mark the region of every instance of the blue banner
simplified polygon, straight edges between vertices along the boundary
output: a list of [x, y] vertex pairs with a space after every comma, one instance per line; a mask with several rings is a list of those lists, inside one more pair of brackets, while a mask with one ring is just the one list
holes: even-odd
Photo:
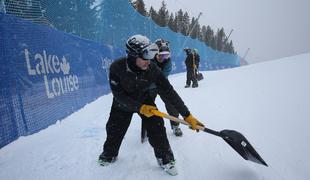
[[1, 65], [0, 72], [0, 118], [0, 148], [21, 136], [34, 133], [62, 119], [100, 96], [109, 92], [108, 77], [107, 79], [109, 65], [114, 58], [124, 55], [124, 51], [105, 46], [58, 31], [46, 26], [43, 26], [8, 15], [0, 13], [0, 61]]

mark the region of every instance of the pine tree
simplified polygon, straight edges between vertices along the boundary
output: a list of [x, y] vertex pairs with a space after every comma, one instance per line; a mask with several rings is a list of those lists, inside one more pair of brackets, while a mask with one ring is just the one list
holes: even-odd
[[151, 6], [149, 11], [149, 15], [153, 21], [157, 24], [158, 24], [158, 15], [155, 9]]
[[181, 32], [183, 21], [182, 23], [183, 19], [183, 12], [181, 8], [176, 14], [175, 19], [176, 17], [176, 23], [178, 32]]
[[189, 36], [191, 36], [194, 40], [196, 37], [196, 33], [195, 35], [194, 30], [195, 26], [194, 28], [196, 20], [194, 17], [192, 17], [191, 22], [189, 26]]
[[158, 11], [158, 25], [162, 26], [163, 28], [163, 26], [167, 26], [169, 15], [169, 13], [167, 9], [165, 1], [162, 1], [162, 3], [160, 9]]
[[182, 9], [180, 9], [177, 13], [177, 19], [176, 17], [177, 23], [177, 27], [179, 33], [180, 31], [183, 35], [187, 36], [189, 32], [189, 16], [187, 12], [183, 13]]
[[189, 32], [190, 17], [189, 16], [187, 12], [185, 12], [183, 17], [182, 26], [181, 33], [187, 36]]
[[140, 14], [144, 16], [148, 16], [148, 14], [145, 8], [145, 4], [143, 0], [135, 0], [137, 1], [133, 2], [133, 6]]
[[235, 52], [232, 40], [230, 40], [229, 44], [227, 44], [225, 53], [226, 52], [233, 54], [236, 54], [236, 52]]
[[201, 34], [201, 30], [199, 22], [198, 24], [198, 19], [197, 19], [193, 17], [189, 26], [189, 35], [194, 39], [198, 39], [200, 40], [202, 35]]
[[[207, 43], [210, 47], [211, 45], [211, 43], [212, 39], [216, 39], [214, 37], [214, 32], [209, 25], [208, 25], [206, 29], [205, 39], [206, 45]], [[216, 43], [214, 42], [213, 42], [214, 44]]]
[[224, 46], [226, 35], [225, 36], [224, 28], [221, 28], [221, 29], [217, 31], [216, 40], [216, 49], [220, 51], [222, 51]]
[[198, 40], [203, 41], [201, 39], [202, 37], [201, 28], [199, 23], [197, 23], [195, 31], [196, 37]]
[[175, 20], [173, 13], [171, 13], [168, 21], [168, 26], [172, 31], [177, 32], [177, 28], [175, 22], [174, 18]]
[[206, 38], [207, 28], [204, 24], [201, 29], [201, 33], [200, 40], [206, 43]]
[[178, 18], [179, 20], [178, 13], [179, 12], [175, 13], [174, 20], [173, 25], [174, 23], [174, 27], [176, 31], [174, 32], [180, 32], [179, 27], [179, 22]]

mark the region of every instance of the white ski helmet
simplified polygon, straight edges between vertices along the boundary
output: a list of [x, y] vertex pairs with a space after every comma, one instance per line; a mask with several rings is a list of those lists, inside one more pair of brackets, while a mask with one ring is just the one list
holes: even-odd
[[138, 34], [129, 38], [126, 43], [126, 51], [128, 55], [135, 57], [139, 57], [143, 59], [148, 60], [153, 59], [154, 57], [158, 52], [158, 46], [155, 44], [150, 42], [150, 40], [145, 36]]

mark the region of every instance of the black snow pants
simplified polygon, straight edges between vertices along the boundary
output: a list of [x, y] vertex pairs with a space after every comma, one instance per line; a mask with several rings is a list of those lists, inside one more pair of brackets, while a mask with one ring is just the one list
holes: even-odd
[[[108, 157], [114, 157], [118, 156], [119, 150], [123, 139], [126, 133], [132, 119], [133, 113], [125, 110], [118, 105], [118, 103], [113, 100], [113, 104], [111, 109], [110, 116], [106, 125], [107, 137], [103, 148], [104, 154]], [[153, 148], [156, 158], [162, 158], [164, 164], [168, 163], [169, 161], [174, 160], [174, 157], [167, 137], [163, 119], [157, 116], [147, 117], [140, 115], [141, 118], [148, 134], [149, 142]]]
[[187, 68], [187, 74], [186, 85], [190, 86], [191, 84], [191, 82], [193, 82], [193, 86], [194, 86], [198, 85], [198, 81], [196, 77], [195, 70], [192, 68]]

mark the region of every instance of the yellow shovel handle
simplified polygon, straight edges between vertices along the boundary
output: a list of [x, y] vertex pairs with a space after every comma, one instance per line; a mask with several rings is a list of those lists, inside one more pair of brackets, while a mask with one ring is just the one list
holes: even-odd
[[[185, 125], [190, 126], [189, 123], [188, 124], [185, 120], [177, 118], [173, 116], [169, 115], [157, 110], [151, 110], [152, 113], [157, 116], [171, 120], [175, 122], [181, 123]], [[200, 126], [198, 126], [198, 129], [203, 131], [204, 129], [204, 127]]]

